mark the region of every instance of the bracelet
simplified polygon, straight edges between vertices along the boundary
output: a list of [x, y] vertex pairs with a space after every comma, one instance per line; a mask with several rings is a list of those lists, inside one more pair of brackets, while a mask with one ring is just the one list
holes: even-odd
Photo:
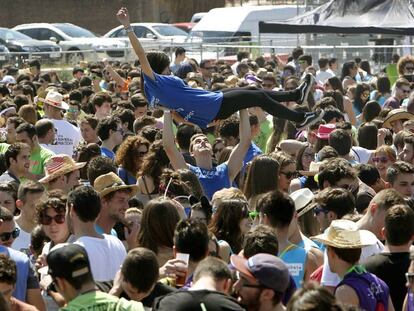
[[124, 28], [126, 31], [126, 33], [130, 33], [135, 31], [133, 30], [132, 26], [127, 26], [129, 27], [124, 27]]

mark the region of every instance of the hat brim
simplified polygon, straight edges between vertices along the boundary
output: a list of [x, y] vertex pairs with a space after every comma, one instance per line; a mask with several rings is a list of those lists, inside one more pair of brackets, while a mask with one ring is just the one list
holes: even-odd
[[317, 203], [311, 203], [310, 201], [310, 203], [306, 205], [306, 206], [301, 209], [297, 210], [297, 216], [300, 217], [302, 216], [313, 209], [317, 206]]
[[50, 102], [46, 99], [40, 98], [38, 98], [38, 101], [40, 101], [44, 103], [45, 104], [47, 104], [55, 108], [63, 110], [67, 110], [69, 109], [69, 105], [64, 101], [61, 102], [61, 106], [57, 106], [54, 104]]
[[325, 134], [324, 132], [323, 134], [317, 133], [316, 136], [320, 139], [326, 140], [330, 138], [329, 137], [330, 133]]
[[231, 264], [233, 265], [236, 270], [243, 274], [243, 276], [254, 281], [258, 281], [248, 269], [247, 266], [247, 259], [237, 255], [231, 255], [230, 260]]
[[359, 230], [359, 240], [351, 242], [339, 237], [339, 235], [337, 239], [333, 239], [328, 236], [328, 230], [324, 233], [310, 238], [313, 240], [332, 247], [344, 249], [348, 249], [361, 248], [367, 246], [373, 245], [377, 243], [377, 239], [375, 235], [371, 232], [367, 230]]
[[403, 112], [399, 112], [385, 119], [382, 126], [385, 128], [392, 128], [391, 123], [398, 120], [410, 120], [414, 119], [414, 114], [405, 111]]
[[74, 166], [72, 165], [68, 165], [64, 166], [51, 174], [47, 175], [38, 181], [41, 183], [47, 183], [56, 178], [60, 176], [64, 175], [73, 171], [78, 170], [82, 168], [86, 165], [87, 162], [76, 162]]
[[139, 188], [138, 185], [119, 185], [121, 186], [116, 186], [108, 188], [105, 189], [99, 192], [99, 194], [101, 198], [112, 192], [114, 192], [120, 190], [131, 190], [131, 197], [135, 195], [138, 191]]

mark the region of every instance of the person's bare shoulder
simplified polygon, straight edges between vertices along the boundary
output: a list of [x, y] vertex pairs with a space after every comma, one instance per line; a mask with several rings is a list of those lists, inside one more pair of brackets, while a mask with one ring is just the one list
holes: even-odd
[[12, 297], [11, 300], [11, 311], [39, 311], [35, 306], [31, 305], [16, 299], [17, 298]]

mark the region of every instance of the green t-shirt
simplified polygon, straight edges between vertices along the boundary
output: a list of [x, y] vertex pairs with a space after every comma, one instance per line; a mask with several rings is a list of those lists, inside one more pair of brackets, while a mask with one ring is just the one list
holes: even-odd
[[133, 301], [129, 301], [123, 298], [119, 298], [103, 292], [99, 291], [94, 291], [79, 296], [69, 302], [66, 306], [59, 309], [59, 310], [64, 311], [90, 311], [94, 310], [117, 311], [143, 311], [145, 310], [141, 302]]
[[0, 143], [0, 154], [5, 154], [5, 153], [10, 145], [6, 143]]
[[48, 149], [41, 146], [40, 145], [40, 149], [31, 153], [30, 158], [30, 173], [35, 174], [33, 175], [43, 176], [44, 174], [44, 166], [46, 161], [54, 155], [54, 152]]
[[266, 149], [267, 142], [273, 131], [273, 124], [270, 120], [266, 119], [265, 121], [260, 124], [260, 131], [258, 135], [253, 139], [254, 143], [264, 152]]

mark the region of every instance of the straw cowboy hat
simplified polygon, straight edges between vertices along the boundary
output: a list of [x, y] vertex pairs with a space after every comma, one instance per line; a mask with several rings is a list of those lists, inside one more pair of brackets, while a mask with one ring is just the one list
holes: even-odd
[[94, 185], [95, 190], [99, 193], [100, 197], [103, 197], [112, 192], [120, 190], [131, 190], [131, 196], [135, 195], [137, 193], [138, 189], [138, 185], [126, 185], [124, 182], [119, 176], [112, 172], [108, 173], [100, 176], [95, 180]]
[[40, 183], [47, 183], [54, 179], [58, 177], [79, 169], [83, 168], [86, 164], [86, 162], [75, 162], [70, 156], [63, 154], [53, 155], [46, 163], [45, 166], [45, 177], [39, 180]]
[[392, 127], [391, 123], [398, 120], [409, 120], [414, 119], [414, 114], [410, 113], [403, 109], [394, 109], [389, 112], [384, 120], [383, 125], [384, 129], [385, 128], [391, 129]]
[[359, 230], [355, 223], [349, 220], [339, 219], [341, 220], [333, 220], [329, 228], [324, 233], [311, 238], [311, 239], [336, 248], [347, 249], [361, 248], [366, 246], [373, 245], [377, 243], [377, 239], [375, 235], [371, 232], [367, 230]]
[[66, 110], [70, 107], [69, 106], [66, 102], [63, 101], [63, 95], [57, 92], [57, 91], [52, 90], [50, 91], [49, 91], [44, 99], [39, 98], [37, 99], [41, 101], [44, 103], [52, 106], [59, 109]]
[[313, 208], [313, 205], [308, 203], [311, 203], [314, 197], [314, 195], [312, 191], [307, 188], [303, 188], [293, 192], [289, 195], [292, 200], [294, 201], [295, 205], [296, 212], [298, 213], [298, 217], [302, 216], [302, 215], [308, 211]]

